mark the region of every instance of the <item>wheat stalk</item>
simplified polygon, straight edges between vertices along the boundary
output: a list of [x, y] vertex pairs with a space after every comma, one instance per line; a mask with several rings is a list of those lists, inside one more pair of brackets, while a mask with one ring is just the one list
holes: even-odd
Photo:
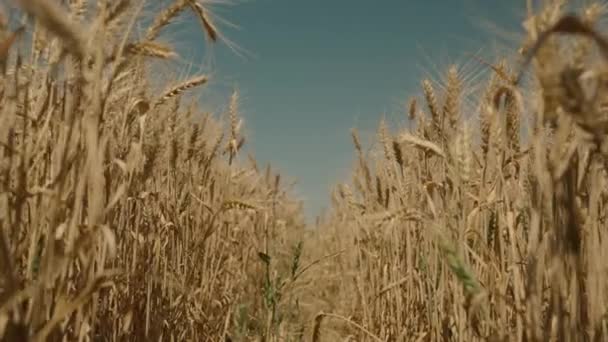
[[162, 93], [162, 94], [155, 103], [153, 107], [157, 107], [161, 105], [166, 103], [167, 101], [180, 95], [184, 92], [191, 89], [204, 84], [207, 83], [208, 79], [206, 75], [197, 76], [171, 87]]

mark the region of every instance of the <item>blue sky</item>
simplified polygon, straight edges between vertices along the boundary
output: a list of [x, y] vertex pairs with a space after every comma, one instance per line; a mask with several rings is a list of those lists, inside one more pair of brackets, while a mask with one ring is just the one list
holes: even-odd
[[238, 0], [232, 5], [213, 5], [214, 14], [240, 27], [236, 28], [217, 22], [225, 35], [240, 47], [250, 52], [243, 57], [236, 54], [225, 45], [218, 45], [211, 49], [202, 42], [201, 34], [193, 24], [180, 25], [181, 49], [188, 51], [190, 59], [211, 67], [213, 81], [205, 91], [211, 105], [224, 104], [229, 91], [237, 86], [241, 94], [241, 107], [250, 149], [262, 165], [269, 162], [288, 179], [297, 180], [296, 192], [305, 202], [306, 213], [312, 217], [329, 204], [330, 188], [338, 182], [348, 181], [354, 154], [349, 130], [355, 126], [364, 136], [374, 134], [383, 115], [391, 122], [404, 122], [405, 116], [403, 106], [409, 96], [419, 94], [420, 79], [426, 75], [436, 76], [452, 62], [468, 61], [464, 53], [479, 53], [484, 56], [490, 56], [507, 41], [491, 29], [488, 23], [508, 32], [520, 32], [525, 0], [366, 0]]

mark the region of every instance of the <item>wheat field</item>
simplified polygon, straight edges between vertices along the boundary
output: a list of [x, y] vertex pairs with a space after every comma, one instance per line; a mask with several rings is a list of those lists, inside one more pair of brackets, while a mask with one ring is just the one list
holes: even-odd
[[331, 190], [331, 211], [308, 228], [301, 205], [277, 172], [242, 154], [246, 139], [242, 132], [238, 90], [226, 99], [226, 113], [203, 113], [195, 94], [214, 79], [204, 74], [158, 77], [151, 71], [180, 57], [170, 41], [159, 38], [185, 13], [195, 16], [208, 45], [224, 39], [203, 0], [173, 0], [152, 12], [146, 1], [18, 0], [14, 9], [0, 14], [0, 336], [5, 341], [603, 341], [608, 340], [606, 205], [608, 198], [608, 42], [601, 26], [608, 7], [603, 3], [547, 0], [527, 13], [524, 36], [513, 54], [478, 63], [486, 68], [485, 77], [469, 77], [462, 65], [449, 65], [440, 80], [421, 79], [421, 96], [412, 96], [403, 114], [404, 128], [395, 131], [382, 120], [370, 153], [362, 143], [356, 130], [351, 131], [355, 157], [350, 181]]

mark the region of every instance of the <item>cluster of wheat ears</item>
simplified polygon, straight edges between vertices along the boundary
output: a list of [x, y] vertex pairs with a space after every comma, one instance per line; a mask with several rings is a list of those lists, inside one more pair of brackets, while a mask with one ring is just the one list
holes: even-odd
[[0, 337], [5, 341], [249, 341], [603, 341], [608, 338], [608, 324], [606, 220], [608, 195], [608, 44], [599, 27], [608, 6], [593, 3], [575, 8], [565, 0], [547, 0], [526, 15], [525, 38], [515, 58], [486, 63], [487, 80], [469, 77], [461, 66], [450, 66], [443, 81], [423, 80], [421, 99], [410, 100], [407, 128], [393, 134], [383, 121], [371, 153], [363, 147], [356, 131], [351, 132], [357, 153], [352, 182], [335, 187], [331, 210], [314, 230], [306, 229], [300, 203], [290, 196], [290, 189], [270, 167], [260, 170], [252, 156], [244, 161], [238, 91], [228, 99], [225, 112], [215, 115], [201, 112], [196, 99], [187, 96], [209, 81], [205, 74], [167, 83], [151, 76], [150, 70], [178, 57], [171, 44], [162, 41], [163, 34], [181, 15], [196, 18], [209, 45], [222, 39], [206, 3], [196, 0], [171, 0], [150, 17], [146, 1], [122, 0], [18, 0], [10, 18], [0, 15]]

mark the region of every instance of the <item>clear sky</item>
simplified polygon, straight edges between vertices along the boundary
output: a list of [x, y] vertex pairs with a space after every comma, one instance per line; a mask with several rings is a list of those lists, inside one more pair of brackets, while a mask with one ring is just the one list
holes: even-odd
[[393, 122], [405, 120], [403, 105], [411, 95], [418, 95], [421, 78], [426, 75], [436, 76], [452, 62], [467, 61], [466, 53], [477, 53], [490, 57], [506, 40], [488, 27], [488, 23], [510, 32], [519, 32], [525, 7], [525, 0], [238, 0], [232, 5], [213, 5], [214, 13], [240, 28], [218, 23], [229, 39], [251, 53], [240, 57], [223, 44], [209, 50], [201, 39], [201, 34], [192, 23], [181, 26], [182, 47], [190, 51], [197, 61], [212, 56], [213, 83], [206, 90], [209, 100], [227, 94], [235, 86], [241, 91], [241, 105], [249, 146], [261, 165], [270, 162], [289, 179], [297, 180], [296, 192], [305, 202], [306, 213], [312, 218], [329, 204], [330, 188], [338, 182], [347, 181], [354, 155], [349, 129], [355, 127], [367, 137], [375, 133], [382, 116]]

